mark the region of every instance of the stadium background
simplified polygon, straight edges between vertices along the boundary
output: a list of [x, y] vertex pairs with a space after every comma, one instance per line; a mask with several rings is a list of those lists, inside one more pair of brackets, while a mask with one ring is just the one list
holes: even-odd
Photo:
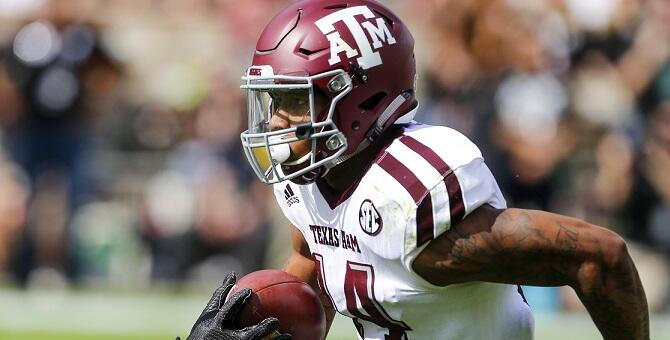
[[[212, 289], [230, 269], [243, 273], [266, 267], [281, 267], [288, 250], [288, 228], [268, 189], [255, 180], [240, 151], [238, 136], [246, 121], [239, 78], [249, 62], [256, 38], [269, 18], [290, 1], [244, 0], [0, 0], [0, 339], [171, 339], [178, 334], [184, 338]], [[652, 339], [670, 339], [670, 53], [670, 3], [663, 0], [385, 0], [405, 21], [415, 36], [419, 70], [420, 121], [448, 125], [466, 134], [480, 145], [511, 206], [564, 212], [611, 228], [626, 236], [644, 283], [652, 313]], [[598, 339], [597, 331], [570, 289], [526, 287], [528, 298], [537, 315], [537, 339]], [[350, 321], [338, 318], [329, 339], [354, 339]]]

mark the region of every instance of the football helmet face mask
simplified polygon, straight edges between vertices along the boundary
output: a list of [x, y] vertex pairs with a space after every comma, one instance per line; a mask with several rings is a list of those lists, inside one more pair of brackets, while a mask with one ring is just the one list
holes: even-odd
[[[310, 183], [326, 173], [328, 169], [344, 161], [367, 147], [391, 124], [410, 122], [418, 105], [414, 97], [415, 67], [412, 37], [405, 25], [389, 10], [375, 1], [367, 0], [335, 1], [331, 0], [298, 1], [280, 13], [268, 24], [258, 41], [252, 63], [244, 76], [241, 88], [247, 91], [249, 128], [241, 134], [242, 144], [249, 162], [261, 181], [271, 184], [287, 180], [300, 184]], [[297, 97], [307, 111], [304, 121], [272, 132], [270, 121], [284, 103], [280, 103], [283, 92], [292, 92], [292, 99]], [[290, 162], [291, 152], [289, 144], [300, 140], [310, 140], [310, 152]], [[326, 98], [325, 108], [319, 111], [315, 104], [317, 94]]]

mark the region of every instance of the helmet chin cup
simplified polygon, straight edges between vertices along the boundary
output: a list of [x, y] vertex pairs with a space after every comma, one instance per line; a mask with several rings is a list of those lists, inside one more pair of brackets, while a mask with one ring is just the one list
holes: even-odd
[[[289, 159], [291, 152], [290, 147], [288, 143], [280, 143], [282, 144], [269, 145], [270, 155], [271, 153], [272, 161], [276, 164], [280, 164], [285, 162]], [[274, 139], [281, 139], [279, 138], [270, 138], [270, 142]]]

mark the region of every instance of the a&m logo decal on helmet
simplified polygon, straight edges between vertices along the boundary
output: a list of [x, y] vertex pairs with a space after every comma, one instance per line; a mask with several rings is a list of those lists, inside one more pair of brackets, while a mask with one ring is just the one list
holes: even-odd
[[[330, 14], [314, 22], [320, 30], [325, 34], [330, 43], [330, 51], [331, 55], [328, 61], [330, 65], [338, 64], [341, 60], [339, 53], [346, 52], [346, 58], [352, 58], [360, 56], [357, 60], [358, 64], [364, 69], [368, 69], [375, 66], [382, 64], [380, 54], [372, 49], [378, 49], [382, 47], [382, 41], [389, 45], [395, 44], [396, 40], [392, 35], [383, 17], [378, 17], [366, 6], [355, 6], [357, 7], [346, 8]], [[351, 46], [345, 41], [341, 37], [340, 33], [335, 30], [334, 24], [341, 21], [344, 23], [350, 31], [355, 40], [357, 49]], [[376, 19], [373, 21], [366, 21], [359, 23], [354, 16], [361, 15], [368, 19]], [[371, 45], [363, 29], [367, 31], [372, 41]]]

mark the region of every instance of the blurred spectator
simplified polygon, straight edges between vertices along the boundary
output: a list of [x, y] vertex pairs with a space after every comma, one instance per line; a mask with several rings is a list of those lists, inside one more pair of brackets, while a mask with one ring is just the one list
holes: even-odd
[[21, 233], [26, 221], [28, 213], [28, 206], [27, 204], [29, 191], [28, 180], [24, 172], [14, 164], [4, 159], [0, 156], [0, 191], [0, 224], [0, 268], [6, 268], [10, 259], [10, 250]]
[[242, 94], [235, 85], [222, 88], [217, 87], [195, 113], [193, 120], [186, 124], [191, 134], [169, 154], [165, 169], [155, 175], [149, 183], [145, 196], [145, 219], [144, 234], [149, 243], [153, 255], [152, 278], [159, 280], [180, 280], [195, 275], [194, 268], [206, 260], [214, 263], [216, 272], [224, 273], [233, 269], [242, 274], [262, 268], [269, 239], [270, 224], [268, 203], [269, 191], [253, 177], [241, 152], [238, 135], [242, 125], [244, 111]]
[[96, 113], [95, 103], [89, 99], [103, 95], [110, 87], [108, 80], [114, 78], [118, 70], [114, 64], [99, 47], [96, 29], [92, 26], [52, 17], [27, 23], [19, 29], [4, 54], [4, 68], [16, 90], [15, 99], [18, 103], [6, 109], [4, 137], [8, 153], [26, 172], [32, 185], [30, 214], [27, 225], [14, 248], [13, 270], [18, 280], [23, 283], [27, 282], [33, 269], [44, 266], [58, 269], [71, 278], [77, 278], [76, 261], [73, 257], [73, 243], [69, 222], [72, 212], [89, 199], [95, 190], [89, 177], [87, 153], [91, 151], [92, 139], [90, 127], [91, 119]]
[[647, 127], [647, 131], [645, 141], [639, 154], [632, 165], [633, 169], [632, 186], [626, 203], [623, 208], [623, 213], [627, 215], [628, 235], [632, 238], [662, 249], [670, 254], [670, 172], [667, 171], [670, 167], [670, 101], [661, 101], [651, 114]]
[[559, 194], [566, 189], [568, 179], [564, 178], [565, 165], [564, 161], [574, 148], [576, 137], [571, 119], [566, 116], [567, 100], [566, 92], [559, 80], [549, 74], [513, 75], [505, 79], [501, 84], [496, 95], [496, 108], [497, 116], [493, 123], [491, 132], [493, 143], [491, 157], [492, 171], [498, 175], [498, 182], [513, 206], [553, 211], [560, 210]]

